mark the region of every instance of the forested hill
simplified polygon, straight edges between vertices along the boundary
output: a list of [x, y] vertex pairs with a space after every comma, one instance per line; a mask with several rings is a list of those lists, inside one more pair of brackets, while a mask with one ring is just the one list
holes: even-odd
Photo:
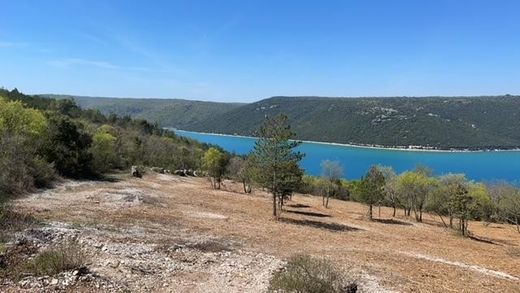
[[266, 116], [271, 116], [281, 113], [286, 113], [299, 139], [330, 142], [388, 146], [422, 146], [446, 149], [506, 149], [520, 147], [520, 96], [505, 95], [485, 97], [421, 97], [355, 98], [295, 97], [274, 97], [249, 104], [234, 104], [179, 100], [99, 98], [81, 97], [73, 97], [82, 107], [99, 109], [104, 113], [115, 113], [158, 122], [162, 126], [187, 130], [230, 134], [253, 135]]
[[520, 96], [498, 96], [496, 97], [472, 97], [450, 98], [446, 97], [396, 98], [333, 98], [311, 97], [275, 97], [239, 107], [221, 115], [217, 118], [211, 118], [187, 128], [188, 130], [245, 135], [252, 135], [266, 116], [271, 116], [285, 112], [289, 117], [291, 124], [299, 139], [328, 142], [396, 146], [418, 145], [439, 148], [483, 149], [508, 148], [520, 147]]
[[181, 129], [186, 129], [204, 120], [211, 119], [236, 108], [244, 104], [236, 103], [224, 103], [200, 101], [194, 101], [179, 99], [145, 99], [123, 98], [110, 98], [78, 96], [62, 95], [42, 95], [42, 96], [60, 99], [74, 99], [79, 106], [83, 108], [100, 110], [105, 115], [112, 113], [122, 116], [131, 116], [132, 118], [143, 119], [153, 122], [156, 122], [163, 126], [173, 127]]

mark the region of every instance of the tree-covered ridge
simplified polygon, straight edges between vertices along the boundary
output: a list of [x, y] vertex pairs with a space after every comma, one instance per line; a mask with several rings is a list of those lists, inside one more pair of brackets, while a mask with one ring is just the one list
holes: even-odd
[[266, 117], [286, 113], [298, 139], [328, 142], [376, 145], [391, 147], [398, 146], [422, 146], [434, 148], [479, 149], [504, 149], [520, 147], [520, 97], [507, 95], [488, 97], [436, 97], [356, 98], [290, 97], [275, 97], [239, 107], [221, 115], [217, 118], [211, 118], [187, 128], [187, 130], [246, 135], [255, 135], [255, 131]]
[[205, 120], [216, 118], [220, 115], [243, 105], [238, 103], [224, 103], [200, 101], [194, 101], [179, 99], [145, 99], [123, 98], [104, 98], [80, 96], [54, 95], [41, 95], [44, 97], [49, 97], [59, 99], [72, 99], [81, 107], [87, 109], [95, 109], [100, 110], [103, 114], [108, 115], [112, 113], [122, 116], [131, 116], [132, 118], [143, 119], [152, 122], [157, 122], [160, 126], [172, 127], [180, 129], [186, 129]]
[[163, 126], [186, 130], [256, 136], [255, 132], [267, 116], [272, 117], [282, 113], [287, 114], [298, 139], [328, 142], [397, 147], [418, 146], [447, 149], [507, 149], [520, 147], [520, 100], [519, 96], [503, 96], [459, 97], [410, 97], [364, 98], [290, 97], [275, 97], [248, 104], [219, 103], [181, 100], [98, 98], [84, 97], [73, 97], [84, 108], [99, 109], [103, 114], [115, 113], [156, 122]]

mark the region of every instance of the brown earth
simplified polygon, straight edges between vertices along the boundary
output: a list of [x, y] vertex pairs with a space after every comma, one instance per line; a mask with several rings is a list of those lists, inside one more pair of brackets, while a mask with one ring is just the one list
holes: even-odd
[[[360, 283], [363, 292], [397, 291], [402, 292], [520, 292], [520, 235], [513, 226], [478, 222], [471, 222], [469, 228], [473, 235], [472, 239], [461, 237], [451, 230], [444, 228], [438, 217], [426, 214], [424, 223], [417, 223], [401, 214], [396, 218], [391, 217], [392, 210], [388, 208], [374, 209], [377, 221], [371, 222], [366, 219], [366, 206], [357, 203], [332, 200], [329, 209], [321, 207], [321, 198], [297, 194], [288, 202], [279, 222], [272, 218], [270, 197], [262, 191], [255, 191], [252, 196], [241, 193], [241, 185], [226, 181], [223, 190], [212, 190], [208, 181], [202, 178], [188, 178], [154, 173], [141, 179], [124, 177], [118, 182], [67, 182], [55, 189], [31, 195], [16, 201], [16, 209], [32, 214], [47, 223], [46, 231], [75, 234], [93, 256], [89, 268], [97, 274], [119, 284], [130, 291], [195, 292], [256, 292], [265, 290], [272, 272], [282, 266], [284, 260], [295, 254], [307, 254], [332, 260]], [[14, 291], [26, 288], [18, 284], [10, 289]]]

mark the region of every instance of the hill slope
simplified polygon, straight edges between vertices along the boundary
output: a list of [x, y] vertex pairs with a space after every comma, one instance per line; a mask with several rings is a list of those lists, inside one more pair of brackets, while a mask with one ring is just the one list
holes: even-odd
[[[390, 146], [408, 146], [412, 145], [446, 149], [506, 149], [520, 147], [520, 97], [507, 95], [487, 97], [438, 97], [342, 98], [308, 97], [274, 97], [249, 104], [208, 102], [183, 100], [99, 98], [85, 97], [73, 97], [81, 107], [98, 109], [105, 113], [114, 113], [157, 122], [162, 126], [194, 131], [247, 135], [253, 135], [266, 117], [286, 112], [299, 139], [329, 142]], [[71, 97], [53, 95], [52, 97]]]
[[212, 117], [197, 124], [189, 126], [187, 130], [246, 135], [252, 135], [266, 117], [286, 112], [299, 139], [328, 142], [396, 146], [418, 145], [439, 148], [512, 148], [520, 146], [520, 97], [512, 96], [502, 96], [500, 97], [473, 97], [455, 98], [435, 97], [413, 98], [333, 98], [311, 97], [275, 97], [239, 107], [223, 114], [216, 118]]
[[109, 98], [78, 96], [56, 95], [43, 95], [41, 96], [56, 98], [73, 98], [81, 108], [99, 109], [104, 115], [112, 113], [122, 116], [128, 115], [134, 118], [141, 119], [145, 119], [152, 122], [156, 122], [163, 126], [185, 129], [204, 120], [211, 119], [236, 108], [244, 104], [234, 103], [224, 103], [200, 101], [194, 101], [179, 99], [145, 99], [123, 98]]
[[[205, 178], [181, 177], [153, 173], [145, 174], [144, 180], [129, 178], [123, 174], [117, 182], [67, 182], [55, 189], [22, 197], [13, 204], [16, 211], [33, 215], [45, 225], [26, 230], [18, 239], [30, 239], [16, 245], [16, 251], [22, 251], [32, 238], [46, 245], [72, 237], [80, 242], [89, 255], [95, 255], [87, 267], [96, 273], [96, 280], [106, 280], [131, 292], [265, 292], [272, 273], [280, 267], [283, 261], [295, 254], [311, 255], [331, 261], [359, 283], [359, 292], [481, 292], [486, 290], [496, 292], [517, 292], [520, 285], [520, 239], [513, 226], [494, 223], [488, 225], [471, 221], [470, 228], [475, 240], [459, 236], [444, 228], [437, 215], [425, 214], [425, 223], [416, 223], [398, 213], [397, 217], [392, 217], [392, 208], [383, 207], [376, 221], [369, 221], [365, 218], [367, 207], [358, 203], [331, 199], [331, 208], [323, 208], [320, 197], [295, 194], [279, 221], [272, 221], [269, 194], [256, 189], [253, 196], [240, 193], [241, 185], [227, 180], [223, 190], [214, 190], [209, 187]], [[4, 289], [8, 292], [21, 292], [20, 282]], [[69, 291], [92, 292], [73, 287]], [[42, 290], [52, 291], [55, 286], [49, 285]], [[94, 282], [79, 282], [86, 287]], [[62, 281], [61, 274], [53, 277]]]

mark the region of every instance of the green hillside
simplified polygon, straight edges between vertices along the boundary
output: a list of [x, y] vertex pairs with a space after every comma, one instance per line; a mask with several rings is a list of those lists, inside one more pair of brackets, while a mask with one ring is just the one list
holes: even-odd
[[61, 99], [66, 98], [73, 98], [79, 106], [83, 108], [100, 110], [104, 114], [114, 113], [120, 116], [129, 116], [136, 118], [158, 123], [162, 126], [183, 129], [187, 128], [204, 120], [211, 119], [236, 108], [244, 104], [234, 103], [223, 103], [200, 101], [194, 101], [179, 99], [145, 99], [123, 98], [109, 98], [61, 95], [41, 95], [43, 96]]
[[407, 98], [402, 97], [390, 98], [333, 98], [311, 97], [275, 97], [239, 107], [215, 118], [208, 119], [187, 128], [188, 130], [246, 135], [252, 135], [266, 116], [270, 116], [286, 112], [299, 139], [329, 142], [395, 146], [419, 145], [440, 148], [467, 148], [471, 149], [490, 148], [512, 148], [520, 146], [520, 96], [501, 96], [499, 97], [463, 97], [459, 98], [437, 97]]
[[520, 147], [520, 97], [507, 95], [484, 97], [419, 97], [357, 98], [296, 97], [274, 97], [249, 104], [223, 103], [181, 100], [74, 97], [77, 103], [84, 108], [95, 108], [106, 114], [113, 113], [158, 122], [161, 126], [196, 131], [246, 135], [253, 135], [266, 116], [271, 116], [281, 113], [287, 114], [299, 139], [330, 142], [389, 146], [421, 146], [446, 149], [506, 149]]

